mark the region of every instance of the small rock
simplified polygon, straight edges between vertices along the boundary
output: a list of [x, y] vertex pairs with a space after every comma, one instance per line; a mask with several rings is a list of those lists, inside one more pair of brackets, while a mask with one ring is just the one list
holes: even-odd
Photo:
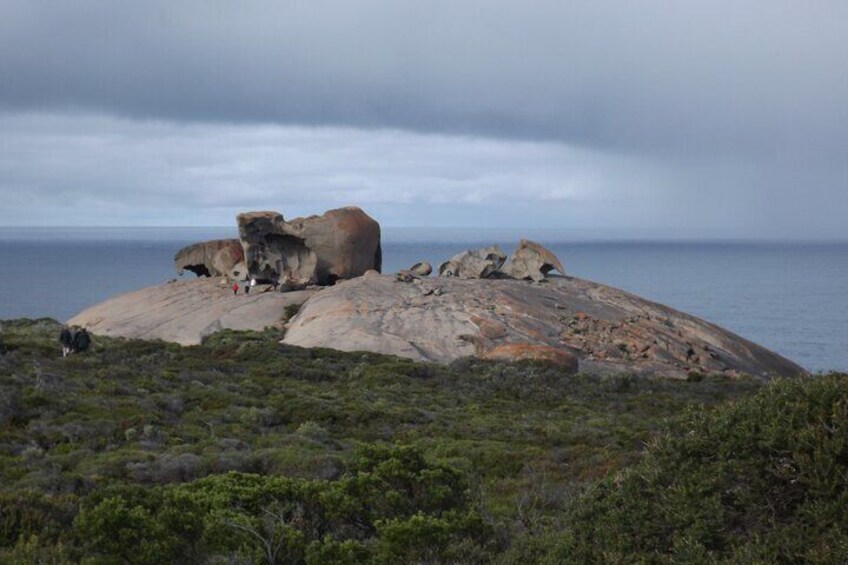
[[409, 270], [409, 271], [416, 275], [424, 277], [428, 276], [432, 273], [433, 269], [430, 263], [425, 261], [414, 264]]
[[407, 283], [411, 283], [419, 277], [410, 271], [406, 270], [400, 270], [396, 275], [396, 281], [401, 282]]

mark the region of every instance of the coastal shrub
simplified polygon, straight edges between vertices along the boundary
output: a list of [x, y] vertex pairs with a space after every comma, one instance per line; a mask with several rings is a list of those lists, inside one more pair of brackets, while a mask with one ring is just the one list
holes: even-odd
[[285, 307], [284, 310], [282, 321], [287, 322], [295, 317], [298, 313], [300, 309], [301, 305], [299, 304], [290, 304]]
[[469, 540], [482, 553], [491, 533], [472, 506], [465, 477], [449, 467], [427, 462], [419, 450], [411, 447], [364, 445], [359, 448], [350, 471], [336, 481], [294, 479], [286, 477], [228, 473], [178, 485], [150, 488], [118, 486], [106, 489], [85, 499], [75, 522], [76, 537], [82, 541], [85, 555], [132, 563], [155, 563], [205, 559], [216, 556], [237, 555], [244, 559], [269, 563], [302, 563], [322, 558], [341, 561], [349, 557], [372, 558], [380, 562], [396, 562], [396, 558], [444, 559], [455, 541]]
[[[298, 348], [279, 344], [280, 331], [214, 333], [199, 346], [183, 347], [162, 342], [97, 337], [91, 352], [62, 359], [57, 340], [60, 324], [48, 320], [3, 322], [8, 353], [0, 360], [0, 519], [11, 518], [0, 542], [0, 562], [42, 562], [231, 561], [266, 561], [262, 542], [244, 527], [287, 548], [285, 553], [304, 563], [389, 561], [491, 562], [495, 553], [531, 564], [565, 543], [567, 516], [576, 494], [607, 474], [613, 475], [638, 462], [656, 434], [677, 426], [673, 418], [690, 407], [704, 410], [750, 396], [763, 386], [757, 379], [729, 379], [709, 374], [693, 383], [638, 376], [610, 378], [566, 374], [554, 366], [536, 363], [499, 364], [468, 359], [442, 367], [371, 353]], [[225, 490], [255, 483], [270, 506], [250, 506], [250, 499], [226, 498]], [[117, 548], [109, 538], [93, 535], [110, 523], [140, 524], [140, 538], [128, 528]], [[438, 556], [434, 556], [401, 541], [415, 535], [432, 540]], [[678, 549], [694, 556], [698, 546], [680, 542]], [[239, 480], [227, 482], [230, 471], [238, 471]], [[3, 499], [17, 511], [4, 513]]]
[[557, 562], [663, 561], [668, 562], [716, 561], [741, 562], [809, 562], [836, 563], [848, 560], [848, 376], [834, 374], [805, 380], [787, 380], [772, 383], [755, 396], [712, 411], [691, 410], [651, 446], [639, 464], [613, 474], [591, 488], [570, 513], [567, 531], [554, 555]]

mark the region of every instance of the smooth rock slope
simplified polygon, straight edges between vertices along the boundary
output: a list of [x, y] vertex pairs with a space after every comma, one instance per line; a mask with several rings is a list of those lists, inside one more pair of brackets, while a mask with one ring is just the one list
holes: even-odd
[[467, 355], [502, 359], [505, 352], [514, 351], [518, 359], [545, 346], [553, 352], [575, 355], [582, 371], [596, 373], [627, 371], [658, 373], [676, 377], [686, 376], [690, 371], [740, 373], [763, 376], [803, 374], [803, 368], [766, 349], [701, 319], [607, 286], [573, 277], [555, 277], [541, 283], [506, 279], [481, 280], [429, 279], [400, 282], [394, 277], [370, 273], [363, 277], [343, 282], [310, 297], [289, 325], [284, 343], [306, 347], [330, 347], [347, 351], [364, 350], [444, 363]]
[[443, 364], [467, 356], [496, 360], [542, 359], [557, 363], [565, 370], [591, 373], [632, 372], [684, 377], [690, 372], [789, 376], [804, 373], [802, 368], [781, 356], [701, 319], [607, 286], [573, 277], [553, 277], [541, 282], [506, 279], [410, 278], [408, 282], [374, 272], [321, 289], [292, 292], [262, 292], [265, 286], [258, 286], [248, 295], [234, 293], [214, 279], [203, 278], [160, 285], [121, 295], [88, 309], [68, 321], [95, 334], [171, 341], [185, 345], [200, 343], [203, 337], [223, 328], [259, 330], [282, 323], [287, 305], [302, 304], [298, 313], [288, 324], [284, 343], [305, 347], [326, 347], [349, 351], [370, 351]]
[[85, 327], [94, 334], [145, 339], [160, 339], [186, 345], [199, 344], [204, 337], [222, 329], [261, 330], [268, 326], [281, 325], [287, 306], [304, 302], [314, 291], [307, 290], [284, 293], [263, 291], [265, 286], [258, 286], [247, 295], [240, 293], [234, 296], [229, 287], [220, 285], [218, 279], [199, 278], [185, 281], [177, 281], [116, 296], [87, 309], [68, 320], [68, 324]]

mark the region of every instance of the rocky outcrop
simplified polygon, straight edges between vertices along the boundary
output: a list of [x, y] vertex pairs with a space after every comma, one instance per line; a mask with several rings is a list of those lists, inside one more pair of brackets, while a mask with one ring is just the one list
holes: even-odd
[[506, 277], [538, 281], [544, 280], [548, 273], [555, 270], [564, 275], [565, 271], [557, 256], [538, 243], [525, 239], [521, 239], [516, 250], [508, 261], [497, 245], [482, 249], [463, 251], [440, 265], [439, 272], [440, 277], [448, 278], [452, 277], [468, 279], [502, 278]]
[[459, 253], [439, 266], [439, 277], [449, 278], [454, 277], [464, 279], [481, 279], [490, 278], [501, 274], [500, 270], [507, 258], [496, 245], [478, 250], [467, 250]]
[[281, 214], [274, 212], [254, 212], [239, 214], [237, 218], [239, 232], [249, 276], [263, 282], [280, 281], [285, 288], [302, 288], [312, 284], [329, 285], [340, 279], [346, 279], [362, 275], [369, 269], [380, 270], [382, 261], [379, 224], [359, 208], [349, 207], [328, 211], [324, 215], [299, 218], [286, 221]]
[[331, 285], [337, 280], [359, 276], [370, 269], [380, 270], [382, 261], [379, 224], [358, 207], [348, 207], [328, 211], [324, 215], [299, 218], [286, 221], [280, 213], [270, 211], [242, 213], [237, 216], [239, 239], [214, 240], [190, 245], [177, 252], [174, 259], [177, 272], [190, 271], [199, 276], [225, 276], [233, 280], [255, 279], [261, 283], [279, 282], [284, 290], [302, 289], [310, 285]]
[[221, 239], [192, 244], [178, 251], [174, 258], [175, 268], [178, 273], [188, 270], [199, 276], [211, 277], [226, 276], [236, 278], [243, 277], [246, 273], [244, 267], [244, 256], [241, 242], [237, 239]]
[[164, 284], [117, 296], [85, 310], [69, 320], [68, 325], [84, 327], [94, 334], [129, 338], [160, 339], [186, 345], [199, 344], [204, 337], [222, 329], [261, 330], [268, 326], [280, 325], [285, 317], [286, 306], [303, 302], [316, 291], [280, 292], [262, 292], [268, 288], [260, 286], [248, 295], [240, 294], [235, 297], [227, 285], [221, 285], [219, 279], [202, 278]]
[[705, 321], [614, 288], [572, 277], [551, 277], [544, 285], [511, 279], [465, 280], [459, 278], [415, 279], [408, 283], [398, 282], [394, 277], [372, 274], [322, 290], [305, 303], [288, 327], [284, 343], [307, 347], [330, 347], [347, 351], [366, 350], [443, 363], [467, 356], [490, 358], [557, 358], [556, 350], [576, 357], [582, 372], [601, 373], [628, 371], [683, 377], [690, 372], [738, 374], [743, 373], [761, 376], [801, 374], [802, 368], [768, 350]]
[[528, 360], [549, 362], [559, 366], [568, 373], [577, 373], [579, 368], [578, 360], [575, 355], [566, 351], [562, 348], [558, 348], [546, 345], [537, 345], [525, 343], [506, 343], [494, 347], [484, 352], [481, 357], [488, 360], [510, 362]]
[[538, 243], [525, 239], [521, 239], [517, 248], [503, 269], [506, 274], [517, 279], [526, 279], [538, 281], [545, 279], [549, 272], [555, 270], [564, 276], [565, 270], [556, 255]]

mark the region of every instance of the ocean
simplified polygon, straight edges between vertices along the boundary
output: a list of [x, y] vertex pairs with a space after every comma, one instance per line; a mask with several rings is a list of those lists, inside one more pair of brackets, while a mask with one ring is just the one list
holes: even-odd
[[[848, 242], [641, 241], [605, 240], [600, 235], [548, 230], [495, 230], [383, 228], [383, 272], [394, 272], [424, 259], [436, 266], [463, 249], [498, 244], [508, 255], [522, 236], [533, 238], [558, 254], [569, 274], [620, 288], [706, 319], [773, 350], [814, 371], [848, 370]], [[206, 239], [235, 236], [234, 230], [223, 228], [0, 228], [0, 319], [48, 317], [65, 320], [81, 310], [110, 296], [174, 279], [173, 254], [184, 245]]]

